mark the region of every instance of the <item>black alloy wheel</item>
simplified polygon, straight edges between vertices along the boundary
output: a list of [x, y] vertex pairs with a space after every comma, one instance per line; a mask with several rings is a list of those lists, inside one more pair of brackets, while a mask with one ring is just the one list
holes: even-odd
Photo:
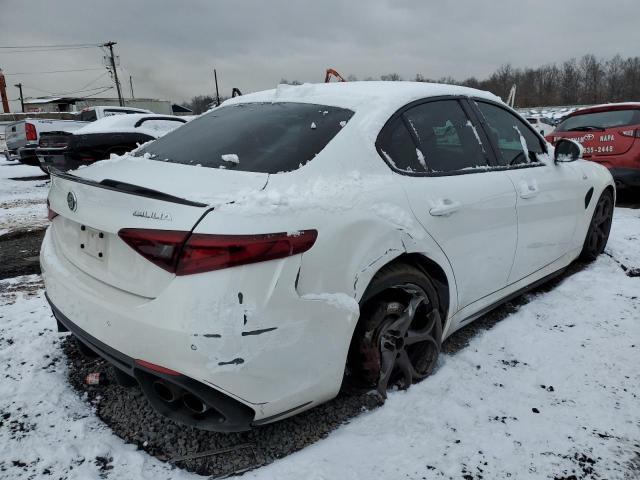
[[600, 197], [596, 205], [580, 256], [581, 260], [590, 261], [595, 260], [604, 250], [608, 240], [613, 217], [614, 205], [613, 197], [610, 191], [606, 190]]
[[361, 309], [361, 319], [354, 335], [349, 354], [347, 373], [350, 386], [360, 389], [375, 389], [382, 398], [386, 398], [387, 391], [395, 386], [404, 389], [428, 376], [435, 367], [440, 350], [442, 331], [442, 323], [436, 290], [426, 274], [417, 268], [408, 265], [398, 264], [383, 268], [374, 278], [364, 297], [365, 301]]

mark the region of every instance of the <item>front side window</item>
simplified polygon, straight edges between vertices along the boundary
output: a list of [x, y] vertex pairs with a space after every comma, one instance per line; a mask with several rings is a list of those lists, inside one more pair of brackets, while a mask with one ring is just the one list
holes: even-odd
[[246, 103], [220, 107], [186, 124], [135, 152], [137, 156], [147, 155], [155, 160], [217, 168], [273, 174], [295, 170], [313, 159], [347, 123], [353, 114], [351, 110], [323, 105], [287, 102], [270, 103]]
[[503, 108], [485, 102], [477, 102], [478, 107], [485, 120], [487, 133], [498, 147], [498, 162], [504, 166], [510, 166], [536, 163], [540, 162], [538, 156], [545, 152], [544, 148], [540, 139], [523, 121]]

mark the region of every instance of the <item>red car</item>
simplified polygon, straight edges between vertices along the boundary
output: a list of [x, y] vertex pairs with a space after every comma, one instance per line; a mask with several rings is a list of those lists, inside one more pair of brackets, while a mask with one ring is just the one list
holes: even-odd
[[546, 139], [553, 144], [563, 137], [579, 141], [584, 147], [584, 158], [601, 164], [608, 167], [618, 187], [640, 187], [640, 102], [631, 102], [595, 106], [577, 110], [568, 115]]

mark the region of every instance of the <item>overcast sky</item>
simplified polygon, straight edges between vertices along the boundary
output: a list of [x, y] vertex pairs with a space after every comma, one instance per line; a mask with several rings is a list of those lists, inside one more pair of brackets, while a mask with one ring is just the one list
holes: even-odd
[[[408, 80], [420, 73], [431, 79], [450, 75], [460, 80], [473, 75], [482, 79], [507, 61], [518, 67], [535, 66], [592, 53], [604, 58], [616, 54], [631, 56], [639, 55], [638, 0], [537, 0], [455, 1], [365, 0], [359, 1], [317, 0], [313, 1], [115, 0], [102, 1], [0, 0], [0, 46], [78, 44], [116, 41], [125, 93], [129, 96], [128, 77], [132, 74], [136, 96], [168, 99], [180, 102], [198, 94], [213, 94], [213, 67], [217, 68], [222, 94], [229, 95], [233, 86], [245, 92], [275, 87], [281, 78], [312, 82], [322, 81], [326, 67], [334, 67], [345, 76], [352, 74], [361, 79], [395, 71]], [[27, 97], [109, 86], [112, 80], [100, 70], [103, 52], [98, 48], [26, 53], [22, 51], [0, 48], [0, 66], [6, 74], [92, 68], [97, 70], [56, 74], [8, 75], [9, 98], [18, 98], [13, 83], [22, 82]]]

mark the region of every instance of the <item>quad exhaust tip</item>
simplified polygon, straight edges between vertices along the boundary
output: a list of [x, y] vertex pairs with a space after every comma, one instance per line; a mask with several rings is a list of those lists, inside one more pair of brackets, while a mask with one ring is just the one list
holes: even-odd
[[165, 381], [161, 380], [155, 380], [152, 385], [154, 391], [159, 398], [166, 403], [173, 403], [181, 399], [184, 407], [193, 413], [202, 414], [209, 410], [209, 406], [201, 399], [197, 396]]
[[198, 414], [202, 414], [206, 412], [209, 408], [201, 399], [194, 395], [190, 393], [185, 393], [182, 398], [183, 405], [189, 410], [193, 412]]
[[179, 399], [179, 390], [177, 387], [173, 386], [166, 382], [159, 380], [155, 380], [152, 385], [154, 391], [160, 399], [167, 403], [172, 403]]

